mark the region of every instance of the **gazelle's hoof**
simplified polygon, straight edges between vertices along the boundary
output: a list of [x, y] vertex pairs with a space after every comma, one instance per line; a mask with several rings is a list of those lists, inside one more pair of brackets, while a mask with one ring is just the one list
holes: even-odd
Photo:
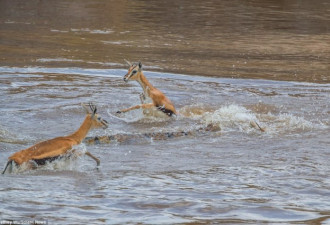
[[119, 114], [123, 113], [120, 111], [115, 112], [118, 114]]

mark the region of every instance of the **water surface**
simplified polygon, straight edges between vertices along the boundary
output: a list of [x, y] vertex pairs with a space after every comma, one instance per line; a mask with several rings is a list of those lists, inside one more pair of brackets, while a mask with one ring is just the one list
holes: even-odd
[[28, 2], [3, 0], [0, 4], [0, 45], [1, 59], [0, 66], [28, 66], [26, 65], [53, 67], [71, 66], [89, 68], [122, 68], [123, 58], [133, 61], [140, 60], [153, 69], [159, 71], [208, 76], [242, 78], [255, 78], [303, 81], [322, 83], [329, 83], [330, 40], [329, 36], [330, 4], [328, 0], [308, 1], [289, 0], [281, 1], [268, 0], [264, 1], [255, 0], [245, 1], [165, 1], [109, 1], [99, 0], [91, 2], [86, 0], [80, 1], [59, 1], [53, 2], [33, 0]]
[[[213, 132], [194, 132], [190, 135], [159, 140], [138, 136], [125, 142], [91, 145], [83, 143], [76, 148], [81, 151], [89, 151], [101, 159], [101, 167], [97, 170], [94, 161], [84, 157], [69, 162], [57, 161], [37, 170], [0, 176], [0, 220], [46, 220], [51, 224], [193, 224], [197, 223], [254, 224], [330, 224], [329, 139], [330, 124], [329, 43], [329, 1], [188, 1], [49, 1], [0, 1], [0, 99], [1, 103], [0, 124], [0, 164], [5, 165], [8, 156], [39, 141], [71, 133], [78, 128], [86, 115], [80, 103], [93, 101], [98, 107], [99, 114], [110, 123], [109, 129], [90, 131], [89, 137], [120, 134], [125, 135], [164, 132], [193, 131], [211, 123], [222, 130]], [[133, 61], [142, 61], [145, 74], [153, 85], [160, 88], [173, 102], [180, 114], [174, 118], [145, 117], [140, 110], [117, 116], [116, 111], [139, 103], [140, 86], [136, 83], [124, 83], [122, 79], [127, 70], [123, 58]], [[251, 126], [251, 121], [257, 122], [267, 130], [262, 132]]]

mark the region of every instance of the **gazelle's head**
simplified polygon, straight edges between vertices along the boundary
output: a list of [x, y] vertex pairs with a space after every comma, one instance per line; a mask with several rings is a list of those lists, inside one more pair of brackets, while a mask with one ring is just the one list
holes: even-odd
[[97, 113], [97, 109], [95, 105], [91, 103], [87, 104], [88, 105], [82, 104], [82, 105], [85, 109], [88, 115], [87, 115], [91, 120], [92, 124], [91, 128], [99, 128], [101, 127], [105, 129], [108, 128], [108, 122], [100, 117]]
[[140, 62], [137, 64], [131, 64], [129, 61], [125, 60], [128, 65], [130, 66], [128, 72], [124, 77], [125, 78], [123, 78], [125, 82], [128, 82], [130, 80], [139, 80], [141, 72], [142, 72], [142, 63]]

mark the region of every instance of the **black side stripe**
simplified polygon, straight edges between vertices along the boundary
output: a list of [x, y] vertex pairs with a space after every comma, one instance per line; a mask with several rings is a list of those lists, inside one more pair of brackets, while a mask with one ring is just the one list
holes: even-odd
[[165, 108], [161, 106], [158, 106], [157, 109], [163, 112], [169, 116], [171, 116], [175, 113], [173, 111]]

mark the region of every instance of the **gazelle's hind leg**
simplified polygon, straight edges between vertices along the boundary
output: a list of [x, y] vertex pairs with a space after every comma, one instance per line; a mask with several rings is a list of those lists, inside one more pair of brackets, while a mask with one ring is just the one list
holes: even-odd
[[10, 163], [9, 172], [12, 173], [13, 171], [13, 167], [14, 167], [16, 163], [13, 161]]
[[13, 172], [18, 173], [27, 171], [34, 170], [38, 168], [38, 164], [33, 160], [30, 160], [21, 164], [16, 164], [14, 161], [12, 164], [11, 169], [15, 167], [15, 171], [14, 169]]
[[7, 170], [8, 167], [8, 172], [11, 173], [12, 173], [13, 167], [13, 163], [15, 162], [11, 160], [9, 161], [8, 161], [6, 165], [4, 170], [3, 170], [2, 174], [6, 174], [5, 173]]
[[141, 104], [144, 104], [146, 99], [146, 97], [144, 93], [140, 93], [139, 97], [140, 97]]
[[261, 130], [259, 131], [265, 132], [265, 129], [261, 127], [260, 126], [257, 122], [253, 121], [250, 121], [250, 125], [255, 128]]
[[38, 164], [33, 160], [31, 160], [27, 162], [27, 170], [34, 170], [38, 168]]

